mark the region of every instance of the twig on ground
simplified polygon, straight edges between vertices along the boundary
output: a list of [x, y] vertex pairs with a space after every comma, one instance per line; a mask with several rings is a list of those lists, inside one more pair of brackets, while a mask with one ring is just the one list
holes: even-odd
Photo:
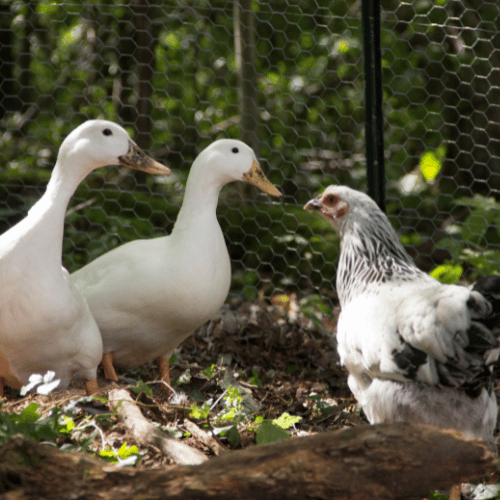
[[157, 428], [144, 417], [140, 409], [127, 391], [122, 389], [114, 389], [109, 392], [109, 404], [112, 410], [116, 411], [127, 431], [131, 434], [138, 444], [145, 446], [152, 445], [159, 449], [179, 465], [197, 465], [206, 461], [207, 457], [202, 452], [183, 443]]
[[194, 437], [200, 441], [212, 451], [215, 455], [219, 455], [222, 452], [226, 451], [223, 446], [221, 446], [215, 438], [205, 431], [197, 426], [195, 423], [185, 418], [183, 424], [187, 431], [191, 433]]

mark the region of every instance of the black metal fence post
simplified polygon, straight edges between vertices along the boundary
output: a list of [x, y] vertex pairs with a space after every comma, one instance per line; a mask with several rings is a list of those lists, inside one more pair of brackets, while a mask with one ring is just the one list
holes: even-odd
[[385, 177], [382, 102], [381, 44], [380, 31], [380, 0], [362, 0], [362, 17], [365, 91], [365, 124], [366, 158], [368, 193], [377, 203], [381, 209], [385, 211]]

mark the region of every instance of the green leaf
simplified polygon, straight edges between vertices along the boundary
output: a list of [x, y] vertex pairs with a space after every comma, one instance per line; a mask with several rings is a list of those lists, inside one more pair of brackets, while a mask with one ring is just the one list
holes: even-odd
[[485, 211], [494, 210], [498, 210], [500, 204], [492, 197], [486, 197], [479, 194], [475, 194], [472, 198], [462, 197], [456, 200], [457, 205], [463, 205], [480, 210]]
[[209, 379], [211, 379], [215, 374], [216, 373], [215, 366], [213, 363], [210, 367], [202, 371], [201, 373]]
[[205, 402], [205, 395], [199, 390], [195, 388], [191, 393], [190, 395], [190, 399], [191, 399], [194, 401], [203, 402], [201, 403]]
[[344, 54], [348, 52], [350, 48], [351, 42], [350, 44], [350, 40], [339, 40], [335, 45], [335, 47], [338, 53], [340, 54]]
[[260, 388], [262, 388], [263, 385], [256, 370], [252, 370], [252, 375], [250, 378], [250, 383]]
[[483, 238], [491, 223], [490, 218], [484, 211], [478, 209], [468, 216], [464, 223], [462, 234], [464, 241], [474, 244], [480, 244]]
[[451, 253], [453, 259], [457, 259], [460, 257], [461, 253], [464, 248], [464, 242], [461, 240], [453, 238], [443, 238], [436, 243], [436, 247], [446, 249]]
[[202, 405], [201, 409], [195, 402], [191, 407], [191, 411], [189, 415], [190, 418], [197, 419], [206, 419], [208, 416], [210, 412], [210, 405], [206, 402]]
[[420, 159], [420, 168], [422, 175], [427, 182], [434, 180], [439, 173], [442, 167], [443, 161], [443, 156], [440, 150], [435, 151], [427, 151], [423, 153]]
[[117, 452], [117, 456], [121, 459], [126, 459], [133, 455], [137, 455], [139, 452], [139, 450], [137, 446], [133, 445], [129, 447], [126, 442], [124, 442]]
[[434, 278], [442, 283], [449, 284], [454, 284], [459, 280], [463, 273], [463, 269], [461, 265], [444, 264], [435, 268], [430, 274]]
[[238, 445], [239, 441], [239, 433], [237, 428], [234, 424], [230, 429], [227, 434], [227, 437], [229, 442], [232, 447], [236, 447]]
[[63, 434], [71, 434], [71, 432], [75, 427], [75, 423], [73, 419], [71, 417], [65, 416], [62, 420], [63, 423], [60, 429], [60, 433]]
[[106, 426], [111, 424], [113, 420], [113, 419], [111, 415], [112, 414], [104, 413], [95, 416], [95, 420], [98, 425], [102, 426]]
[[476, 268], [472, 271], [471, 278], [474, 279], [499, 272], [500, 254], [500, 250], [487, 250], [481, 249], [480, 251], [476, 251], [469, 249], [464, 249], [461, 256], [467, 262]]
[[143, 381], [139, 380], [135, 386], [131, 386], [130, 388], [134, 393], [139, 394], [143, 393], [147, 395], [148, 397], [152, 397], [153, 393], [152, 389]]
[[295, 424], [302, 420], [302, 417], [294, 416], [289, 415], [286, 411], [281, 416], [276, 419], [273, 419], [273, 423], [277, 425], [283, 429], [288, 429], [294, 425]]
[[259, 274], [255, 271], [251, 270], [247, 270], [243, 275], [242, 279], [244, 284], [249, 286], [253, 286], [258, 282], [259, 278]]
[[24, 424], [28, 424], [36, 422], [39, 420], [40, 416], [37, 412], [37, 409], [41, 406], [36, 403], [32, 403], [27, 407], [18, 415], [11, 415], [11, 419], [20, 423]]
[[270, 421], [263, 421], [259, 426], [256, 432], [256, 440], [257, 444], [265, 444], [274, 442], [289, 438], [290, 436], [288, 432], [279, 426]]
[[84, 32], [84, 26], [77, 24], [62, 33], [59, 39], [59, 43], [63, 49], [67, 48], [68, 46], [76, 43], [80, 41]]
[[441, 494], [437, 492], [432, 492], [427, 496], [428, 500], [448, 500], [449, 498], [448, 496]]
[[168, 32], [170, 33], [165, 33], [161, 41], [167, 46], [172, 49], [180, 49], [181, 47], [181, 41], [179, 37], [176, 33], [172, 32]]
[[113, 450], [108, 446], [103, 450], [99, 451], [98, 455], [102, 458], [111, 463], [116, 463], [118, 462], [115, 451]]
[[407, 234], [403, 234], [400, 236], [400, 240], [403, 245], [409, 245], [416, 246], [421, 243], [421, 238], [420, 234], [416, 233], [405, 233]]

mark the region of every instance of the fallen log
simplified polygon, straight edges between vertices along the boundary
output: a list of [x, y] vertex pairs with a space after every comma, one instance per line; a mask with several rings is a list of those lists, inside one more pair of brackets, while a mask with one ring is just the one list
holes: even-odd
[[464, 440], [451, 432], [441, 432], [437, 429], [406, 424], [383, 424], [375, 426], [361, 426], [346, 430], [286, 440], [270, 445], [257, 446], [223, 454], [197, 466], [177, 466], [164, 470], [152, 469], [116, 468], [84, 453], [65, 453], [56, 448], [17, 437], [0, 447], [0, 492], [5, 500], [52, 499], [90, 499], [111, 500], [127, 498], [148, 499], [264, 499], [355, 499], [360, 500], [421, 498], [433, 490], [447, 488], [454, 484], [487, 477], [496, 471], [495, 457], [482, 442]]

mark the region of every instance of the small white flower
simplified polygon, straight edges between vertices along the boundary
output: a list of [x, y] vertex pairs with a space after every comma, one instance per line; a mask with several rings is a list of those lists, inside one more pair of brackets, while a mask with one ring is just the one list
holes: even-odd
[[55, 371], [49, 371], [44, 375], [38, 374], [34, 374], [30, 375], [29, 379], [29, 383], [21, 388], [20, 392], [21, 396], [24, 396], [36, 386], [38, 386], [36, 391], [40, 394], [45, 395], [49, 394], [53, 390], [60, 384], [60, 379], [53, 380], [55, 376]]

